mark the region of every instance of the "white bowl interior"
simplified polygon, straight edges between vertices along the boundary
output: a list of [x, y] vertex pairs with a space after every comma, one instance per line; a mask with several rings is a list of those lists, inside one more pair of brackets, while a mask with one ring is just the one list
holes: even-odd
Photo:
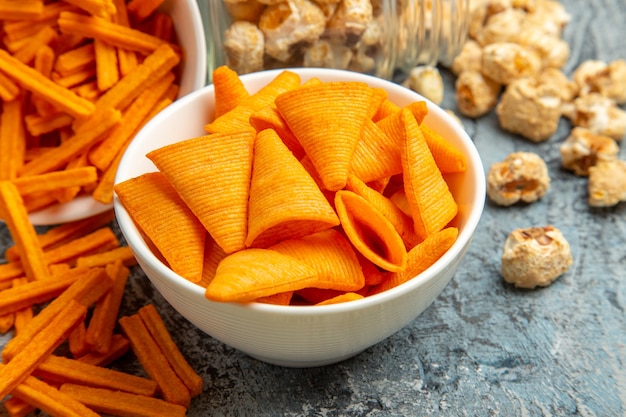
[[[197, 2], [193, 0], [166, 0], [159, 6], [159, 10], [168, 14], [172, 17], [173, 23], [178, 37], [178, 41], [183, 51], [183, 56], [178, 97], [182, 97], [201, 88], [206, 84], [207, 76], [207, 68], [206, 41], [202, 19]], [[101, 213], [112, 208], [112, 204], [103, 204], [95, 200], [90, 195], [81, 196], [70, 202], [49, 207], [30, 214], [29, 218], [34, 225], [47, 225], [60, 224], [81, 219]]]
[[[468, 160], [468, 172], [447, 178], [459, 205], [459, 214], [455, 222], [461, 232], [450, 250], [432, 266], [417, 277], [397, 287], [376, 295], [352, 302], [325, 306], [280, 306], [256, 303], [241, 304], [210, 302], [204, 296], [204, 289], [175, 274], [155, 257], [148, 247], [119, 200], [115, 197], [114, 204], [119, 224], [142, 269], [168, 302], [187, 319], [209, 335], [254, 357], [273, 364], [296, 367], [316, 366], [334, 363], [352, 356], [393, 334], [411, 321], [430, 305], [447, 284], [458, 267], [469, 245], [483, 210], [485, 191], [485, 179], [481, 160], [471, 140], [461, 126], [440, 108], [426, 100], [429, 106], [428, 123], [465, 153]], [[184, 97], [164, 110], [140, 131], [125, 153], [118, 170], [116, 183], [157, 169], [145, 156], [148, 152], [171, 143], [205, 134], [203, 126], [210, 121], [214, 112], [214, 92], [212, 84]], [[305, 80], [315, 76], [324, 81], [343, 80], [365, 81], [372, 86], [386, 89], [391, 100], [402, 106], [425, 98], [397, 84], [366, 75], [331, 69], [293, 69]], [[241, 76], [249, 92], [254, 92], [278, 74], [279, 69]]]

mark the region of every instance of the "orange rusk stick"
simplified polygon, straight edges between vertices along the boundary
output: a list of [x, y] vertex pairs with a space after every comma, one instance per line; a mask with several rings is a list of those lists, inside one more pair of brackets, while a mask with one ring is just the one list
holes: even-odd
[[15, 319], [15, 314], [13, 313], [8, 313], [0, 315], [0, 334], [4, 334], [6, 333], [13, 328]]
[[129, 416], [156, 417], [168, 416], [169, 417], [184, 417], [186, 414], [186, 408], [180, 405], [170, 403], [161, 399], [105, 389], [88, 387], [74, 384], [63, 384], [60, 388], [61, 392], [66, 394], [84, 404], [91, 409], [97, 412], [108, 415]]
[[[120, 74], [123, 76], [127, 74], [138, 65], [138, 60], [135, 52], [119, 48], [117, 50], [118, 54], [119, 68]], [[130, 23], [125, 0], [112, 0], [113, 4], [115, 5], [116, 11], [114, 22], [125, 27], [130, 27]]]
[[89, 161], [95, 166], [102, 171], [106, 170], [120, 150], [123, 149], [137, 131], [145, 122], [152, 109], [174, 81], [175, 77], [171, 71], [152, 84], [135, 99], [124, 112], [121, 123], [101, 142], [92, 149], [89, 153]]
[[178, 375], [189, 390], [192, 396], [199, 395], [202, 391], [202, 378], [196, 373], [183, 356], [176, 344], [173, 340], [156, 308], [152, 304], [148, 304], [140, 309], [138, 313], [145, 325], [167, 359], [173, 370]]
[[34, 59], [38, 50], [43, 47], [48, 45], [55, 40], [58, 36], [57, 32], [50, 26], [45, 26], [29, 39], [29, 41], [24, 46], [16, 51], [12, 56], [25, 64], [30, 65]]
[[113, 335], [109, 349], [106, 353], [102, 354], [97, 352], [89, 352], [76, 359], [82, 362], [97, 366], [106, 366], [126, 353], [130, 349], [130, 345], [127, 339], [123, 336], [119, 334]]
[[[39, 73], [49, 78], [51, 75], [56, 57], [56, 53], [52, 47], [45, 45], [37, 50], [35, 54], [33, 66]], [[32, 101], [37, 113], [42, 116], [52, 114], [58, 112], [54, 106], [48, 102], [36, 96], [31, 98]]]
[[164, 399], [168, 402], [180, 405], [187, 408], [190, 402], [190, 392], [171, 367], [167, 359], [161, 351], [159, 347], [152, 337], [139, 315], [135, 315], [120, 317], [119, 322], [131, 345], [133, 351], [142, 365], [147, 374], [158, 383], [160, 391]]
[[51, 79], [57, 84], [68, 89], [74, 93], [78, 95], [72, 88], [77, 86], [81, 86], [90, 82], [95, 81], [96, 75], [96, 70], [95, 66], [90, 66], [79, 71], [63, 76], [55, 72], [51, 73]]
[[55, 171], [43, 174], [16, 178], [13, 182], [21, 195], [40, 192], [49, 192], [63, 188], [67, 188], [75, 186], [82, 186], [97, 182], [98, 177], [96, 168], [91, 166], [69, 169], [62, 171]]
[[109, 250], [110, 251], [101, 252], [92, 255], [88, 255], [77, 258], [76, 263], [76, 267], [91, 267], [104, 266], [119, 261], [125, 266], [128, 267], [138, 264], [131, 249], [127, 246], [122, 246]]
[[[44, 252], [44, 259], [48, 266], [63, 263], [74, 263], [77, 258], [87, 254], [92, 254], [100, 250], [106, 251], [119, 245], [117, 238], [110, 228], [106, 227], [95, 231], [89, 234], [75, 239], [60, 246], [56, 247]], [[0, 281], [11, 279], [24, 274], [24, 270], [21, 261], [15, 261], [9, 264], [0, 265]]]
[[54, 66], [54, 71], [63, 76], [69, 75], [85, 69], [95, 64], [95, 48], [93, 43], [88, 43], [86, 44], [63, 53], [58, 56]]
[[2, 73], [0, 73], [0, 98], [5, 102], [11, 101], [15, 99], [19, 93], [19, 87], [8, 77]]
[[84, 122], [79, 130], [70, 139], [66, 140], [57, 147], [54, 152], [42, 156], [32, 160], [25, 164], [21, 173], [22, 176], [41, 174], [47, 172], [53, 171], [63, 167], [78, 154], [86, 150], [101, 138], [106, 132], [120, 121], [121, 115], [119, 111], [111, 108], [103, 108]]
[[88, 306], [92, 304], [101, 297], [111, 288], [112, 282], [103, 268], [92, 268], [88, 269], [78, 268], [66, 272], [65, 275], [77, 275], [81, 277], [60, 295], [52, 301], [35, 316], [31, 320], [18, 335], [8, 341], [2, 353], [2, 358], [4, 362], [8, 361], [25, 347], [31, 339], [45, 328], [59, 313], [65, 306], [73, 300], [77, 300], [83, 305]]
[[105, 388], [127, 392], [140, 395], [155, 396], [157, 389], [157, 383], [152, 380], [127, 373], [89, 364], [73, 359], [52, 355], [45, 360], [33, 371], [33, 375], [48, 381], [60, 384], [67, 383], [74, 383], [88, 386]]
[[78, 7], [86, 11], [90, 14], [96, 16], [105, 18], [114, 14], [115, 14], [115, 8], [112, 2], [108, 0], [65, 0], [65, 2], [69, 3]]
[[160, 38], [166, 41], [171, 41], [173, 37], [174, 32], [174, 28], [173, 23], [171, 16], [165, 13], [156, 13], [152, 19], [151, 32], [152, 35]]
[[93, 232], [75, 239], [67, 243], [49, 250], [44, 253], [45, 258], [49, 264], [66, 262], [71, 263], [81, 256], [92, 253], [103, 248], [107, 250], [113, 247], [119, 246], [119, 242], [116, 236], [110, 227], [104, 227]]
[[28, 19], [35, 18], [43, 11], [43, 0], [22, 0], [18, 1], [12, 0], [0, 0], [0, 20]]
[[[5, 33], [10, 40], [14, 40], [28, 35], [28, 33], [35, 33], [33, 32], [28, 32], [30, 28], [35, 27], [35, 31], [44, 25], [50, 25], [56, 22], [57, 19], [60, 12], [66, 10], [76, 10], [75, 6], [70, 5], [65, 2], [50, 2], [44, 5], [43, 10], [35, 17], [27, 19], [14, 20], [10, 21], [5, 21], [3, 27]], [[26, 31], [26, 35], [22, 34]]]
[[81, 403], [67, 395], [61, 392], [56, 388], [34, 377], [29, 376], [11, 392], [13, 398], [6, 401], [5, 406], [12, 417], [18, 416], [24, 416], [35, 409], [40, 409], [50, 415], [61, 417], [98, 417], [98, 414], [91, 410]]
[[121, 110], [127, 107], [132, 101], [136, 97], [148, 86], [165, 75], [180, 62], [180, 56], [175, 52], [171, 46], [164, 44], [156, 49], [156, 50], [145, 58], [145, 60], [126, 76], [121, 78], [119, 82], [98, 99], [97, 106], [106, 108], [111, 107]]
[[96, 302], [87, 330], [86, 337], [86, 341], [92, 351], [104, 353], [109, 349], [111, 342], [121, 303], [129, 273], [129, 269], [124, 267], [120, 261], [106, 266], [107, 272], [113, 281], [113, 285], [110, 291], [106, 295]]
[[48, 301], [58, 296], [80, 277], [70, 275], [57, 278], [33, 281], [0, 292], [0, 315], [8, 313], [12, 313], [30, 306]]
[[119, 79], [117, 48], [104, 41], [97, 39], [94, 40], [96, 63], [96, 79], [99, 91], [106, 91], [116, 83]]
[[134, 16], [140, 21], [143, 20], [149, 16], [162, 4], [164, 0], [129, 0], [127, 7], [128, 12]]
[[21, 96], [11, 101], [2, 102], [2, 112], [0, 116], [0, 180], [15, 179], [24, 163], [25, 150], [26, 146], [26, 138], [23, 121], [23, 115], [24, 111]]
[[[74, 119], [72, 116], [66, 113], [56, 111], [52, 113], [42, 114], [35, 114], [35, 113], [26, 115], [24, 119], [28, 132], [33, 136], [39, 136], [43, 134], [48, 133], [61, 128], [71, 126]], [[42, 101], [36, 101], [40, 103]]]
[[70, 12], [61, 12], [58, 21], [59, 28], [62, 33], [69, 33], [79, 35], [84, 37], [103, 40], [113, 46], [124, 49], [138, 52], [147, 55], [153, 52], [160, 46], [167, 43], [159, 38], [129, 27], [124, 26], [104, 19], [92, 16], [88, 16]]
[[[14, 331], [14, 335], [18, 335], [21, 331], [29, 322], [33, 317], [33, 311], [32, 307], [26, 307], [22, 309], [15, 312]], [[24, 277], [20, 278], [12, 279], [12, 285], [15, 287], [28, 283], [28, 279]]]
[[115, 158], [104, 172], [101, 174], [99, 183], [93, 191], [92, 196], [94, 200], [104, 204], [111, 204], [113, 200], [113, 191], [117, 169], [123, 155], [123, 152], [118, 152]]
[[0, 398], [4, 398], [8, 394], [29, 376], [34, 369], [42, 362], [64, 341], [71, 330], [78, 322], [84, 319], [87, 308], [74, 300], [70, 300], [54, 318], [53, 320], [31, 339], [26, 344], [22, 349], [18, 351], [6, 365], [0, 369]]
[[89, 347], [87, 343], [85, 338], [86, 334], [86, 328], [85, 321], [82, 321], [72, 330], [68, 337], [68, 344], [69, 350], [73, 357], [77, 357], [81, 356], [85, 354], [89, 351]]
[[0, 181], [0, 212], [6, 223], [20, 255], [22, 265], [27, 276], [33, 280], [43, 280], [50, 276], [48, 265], [45, 259], [43, 250], [39, 244], [36, 231], [29, 218], [22, 199], [16, 186], [10, 182], [6, 181]]
[[[108, 210], [100, 214], [94, 216], [53, 227], [49, 229], [38, 237], [40, 244], [44, 249], [68, 242], [79, 237], [92, 232], [110, 223], [114, 218], [114, 214], [113, 210]], [[10, 247], [5, 252], [6, 259], [10, 261], [14, 261], [19, 259], [19, 255], [15, 247]]]
[[78, 118], [83, 118], [91, 115], [95, 108], [94, 104], [89, 101], [79, 97], [68, 89], [60, 86], [31, 67], [23, 63], [4, 50], [0, 50], [0, 70], [8, 75], [25, 89], [30, 91], [48, 101], [60, 109]]

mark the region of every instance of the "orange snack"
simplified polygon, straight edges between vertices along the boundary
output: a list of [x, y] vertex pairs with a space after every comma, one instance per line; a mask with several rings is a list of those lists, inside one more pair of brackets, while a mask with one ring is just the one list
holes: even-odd
[[250, 96], [249, 92], [245, 88], [238, 74], [227, 66], [221, 66], [212, 71], [212, 80], [215, 91], [215, 118], [221, 116], [234, 108]]
[[137, 264], [137, 262], [131, 249], [127, 246], [121, 246], [107, 251], [94, 254], [81, 256], [76, 259], [76, 267], [92, 267], [103, 266], [114, 263], [118, 261], [122, 262], [123, 265], [127, 267], [133, 266]]
[[252, 129], [249, 120], [251, 114], [273, 103], [277, 96], [283, 93], [294, 89], [300, 86], [300, 76], [295, 73], [288, 70], [284, 70], [258, 91], [240, 102], [236, 107], [224, 114], [218, 117], [204, 127], [207, 133], [230, 133], [248, 129]]
[[70, 75], [93, 66], [95, 65], [95, 50], [94, 43], [88, 43], [67, 51], [59, 55], [56, 60], [53, 69], [57, 73], [62, 76]]
[[[334, 192], [344, 187], [349, 171], [353, 153], [368, 115], [373, 92], [371, 88], [364, 83], [328, 82], [308, 87], [304, 87], [281, 94], [275, 101], [278, 110], [303, 147], [319, 174], [325, 188]], [[332, 142], [326, 139], [333, 136]]]
[[0, 398], [4, 398], [8, 394], [18, 385], [26, 379], [34, 369], [50, 355], [65, 339], [71, 330], [77, 323], [83, 319], [86, 313], [86, 307], [71, 299], [53, 320], [31, 339], [28, 342], [23, 348], [16, 353], [6, 365], [0, 368]]
[[68, 337], [68, 347], [72, 356], [77, 357], [82, 356], [89, 351], [89, 346], [86, 341], [86, 326], [85, 321], [82, 321], [72, 330]]
[[48, 301], [56, 297], [77, 280], [78, 276], [69, 275], [50, 279], [38, 280], [29, 282], [23, 285], [16, 286], [0, 292], [0, 315], [14, 312], [30, 306]]
[[93, 352], [89, 352], [75, 359], [85, 363], [97, 366], [107, 366], [118, 358], [125, 354], [130, 348], [130, 344], [126, 338], [120, 334], [114, 334], [111, 339], [108, 352], [103, 353]]
[[298, 140], [288, 126], [274, 105], [269, 105], [255, 112], [250, 115], [249, 122], [254, 129], [258, 132], [268, 129], [274, 130], [278, 135], [282, 141], [298, 160], [302, 159], [305, 155], [305, 152]]
[[11, 79], [2, 73], [0, 73], [0, 97], [3, 102], [7, 102], [12, 101], [17, 97], [20, 91], [18, 85], [14, 83]]
[[327, 305], [334, 304], [351, 301], [358, 300], [364, 298], [364, 296], [360, 294], [351, 292], [346, 292], [348, 293], [341, 294], [329, 299], [320, 302], [315, 305]]
[[351, 174], [348, 179], [346, 189], [355, 193], [361, 196], [376, 208], [394, 227], [401, 237], [407, 248], [413, 247], [419, 240], [415, 232], [412, 218], [401, 210], [387, 197], [371, 188], [357, 177]]
[[13, 57], [27, 65], [31, 64], [35, 57], [38, 50], [49, 45], [52, 42], [58, 37], [57, 32], [50, 26], [44, 26], [39, 31], [29, 38], [29, 41], [25, 45], [14, 52]]
[[401, 172], [401, 167], [399, 163], [400, 150], [399, 145], [388, 136], [383, 129], [372, 121], [368, 119], [364, 125], [353, 155], [350, 168], [350, 173], [352, 173], [366, 183], [377, 180], [384, 179]]
[[189, 390], [192, 397], [198, 395], [202, 392], [202, 378], [196, 373], [183, 356], [173, 340], [156, 308], [151, 303], [139, 309], [138, 313], [153, 338], [164, 354], [172, 368]]
[[54, 171], [38, 175], [28, 176], [16, 178], [13, 182], [21, 195], [43, 192], [49, 192], [63, 188], [67, 188], [77, 186], [84, 186], [97, 182], [97, 172], [95, 167], [91, 166], [71, 169], [67, 169], [63, 171]]
[[[9, 181], [0, 181], [0, 214], [6, 223], [10, 232], [21, 259], [21, 264], [27, 277], [33, 280], [46, 280], [50, 275], [48, 265], [44, 257], [43, 250], [38, 241], [36, 231], [30, 221], [17, 187]], [[12, 279], [17, 276], [11, 276]]]
[[317, 280], [313, 287], [321, 289], [329, 289], [341, 291], [355, 291], [361, 289], [366, 282], [356, 253], [346, 238], [338, 230], [330, 229], [297, 239], [286, 239], [270, 247], [269, 249], [291, 256], [311, 266], [316, 271]]
[[94, 104], [78, 96], [66, 88], [60, 86], [31, 67], [23, 63], [11, 55], [6, 51], [0, 49], [0, 70], [10, 77], [25, 89], [30, 91], [36, 94], [60, 109], [72, 115], [77, 118], [84, 118], [91, 115], [95, 109]]
[[121, 120], [121, 114], [118, 110], [111, 108], [107, 108], [95, 113], [93, 117], [87, 119], [81, 127], [71, 138], [61, 143], [53, 152], [45, 154], [26, 163], [21, 171], [21, 175], [24, 176], [40, 174], [56, 170], [61, 168], [80, 153], [85, 151], [96, 142], [107, 132]]
[[43, 0], [22, 0], [18, 1], [10, 0], [0, 0], [0, 15], [4, 19], [27, 19], [36, 18], [43, 10]]
[[118, 67], [118, 60], [117, 49], [113, 46], [100, 39], [94, 39], [94, 48], [96, 64], [96, 80], [99, 91], [106, 91], [118, 82], [120, 77]]
[[[254, 131], [251, 130], [229, 134], [213, 134], [172, 144], [150, 152], [146, 155], [168, 179], [177, 192], [224, 251], [230, 253], [243, 248], [247, 233], [248, 198], [252, 166]], [[210, 193], [198, 193], [198, 189], [211, 189]]]
[[24, 158], [26, 146], [26, 138], [23, 119], [23, 104], [21, 96], [17, 96], [13, 101], [6, 101], [2, 103], [2, 112], [0, 116], [0, 180], [10, 180], [16, 178], [24, 162]]
[[190, 393], [188, 389], [173, 370], [164, 354], [152, 337], [139, 315], [134, 315], [126, 316], [119, 318], [119, 323], [128, 339], [132, 349], [139, 361], [150, 378], [157, 382], [160, 393], [167, 402], [180, 405], [187, 408], [190, 402]]
[[418, 236], [424, 238], [442, 229], [457, 215], [458, 207], [429, 149], [422, 132], [414, 116], [406, 109], [402, 109], [402, 115], [405, 131], [405, 144], [402, 149], [402, 163], [404, 180], [404, 187], [413, 217], [415, 230]]
[[397, 273], [392, 273], [382, 282], [371, 290], [370, 294], [378, 293], [394, 287], [403, 283], [411, 279], [428, 268], [442, 256], [455, 242], [458, 235], [458, 229], [454, 227], [448, 227], [427, 237], [425, 240], [418, 244], [408, 252], [407, 267], [405, 270]]
[[127, 50], [135, 51], [147, 55], [152, 53], [166, 42], [159, 38], [148, 34], [139, 30], [124, 26], [99, 17], [80, 14], [66, 11], [60, 13], [58, 23], [61, 33], [77, 35], [88, 38], [96, 39], [104, 41], [113, 46]]
[[113, 283], [111, 290], [96, 302], [85, 336], [85, 340], [91, 351], [102, 353], [106, 353], [110, 347], [112, 338], [127, 280], [130, 272], [128, 268], [124, 267], [120, 261], [116, 263], [108, 264], [105, 268]]
[[183, 202], [176, 191], [161, 172], [146, 174], [120, 183], [115, 186], [115, 190], [118, 196], [128, 210], [130, 215], [146, 236], [156, 247], [173, 270], [193, 282], [197, 282], [201, 280], [206, 231], [200, 222]]
[[65, 275], [74, 275], [80, 277], [59, 296], [44, 307], [37, 315], [32, 318], [22, 331], [7, 343], [2, 352], [2, 358], [4, 362], [8, 362], [26, 346], [30, 341], [53, 321], [68, 304], [75, 300], [85, 306], [89, 306], [98, 299], [111, 288], [112, 283], [103, 268], [97, 268], [85, 269], [82, 268], [69, 271]]
[[422, 123], [420, 127], [430, 151], [438, 167], [442, 174], [453, 173], [458, 173], [465, 172], [467, 165], [466, 157], [457, 148], [453, 146], [447, 141], [437, 132], [426, 124]]
[[[117, 48], [119, 67], [120, 75], [124, 76], [137, 66], [138, 62], [137, 54], [136, 52], [120, 48]], [[127, 11], [125, 0], [112, 0], [116, 10], [114, 21], [121, 26], [131, 27]]]
[[149, 16], [162, 4], [164, 0], [130, 0], [127, 5], [127, 9], [129, 13], [135, 17], [139, 22], [145, 19]]
[[157, 393], [157, 384], [155, 381], [123, 372], [89, 364], [81, 361], [60, 356], [50, 355], [34, 370], [33, 375], [57, 384], [72, 383], [95, 387], [107, 388], [140, 395], [153, 396]]
[[[11, 391], [13, 397], [7, 400], [4, 404], [7, 410], [11, 416], [25, 415], [38, 408], [51, 415], [62, 417], [75, 417], [79, 416], [90, 417], [98, 417], [98, 414], [94, 412], [80, 402], [61, 392], [56, 388], [34, 377], [29, 376]], [[0, 369], [5, 366], [0, 364]]]
[[336, 193], [335, 206], [344, 231], [356, 249], [366, 258], [378, 266], [388, 271], [401, 271], [406, 267], [407, 253], [402, 239], [392, 224], [367, 200], [355, 193], [347, 190], [341, 190]]
[[94, 410], [100, 413], [110, 415], [120, 415], [154, 417], [166, 416], [171, 417], [184, 417], [186, 414], [186, 408], [180, 405], [171, 403], [160, 399], [101, 388], [96, 388], [73, 384], [63, 384], [60, 388], [60, 392], [65, 394]]
[[90, 14], [96, 16], [105, 18], [110, 16], [115, 13], [115, 9], [113, 5], [110, 0], [64, 0], [64, 1], [82, 9], [86, 11]]
[[[265, 247], [284, 239], [301, 237], [339, 225], [339, 220], [315, 182], [282, 142], [275, 131], [268, 129], [258, 133], [255, 143], [253, 168], [249, 194], [248, 225], [248, 233], [245, 243], [247, 247]], [[285, 195], [296, 195], [298, 199], [286, 199]]]
[[218, 266], [215, 276], [206, 289], [205, 295], [209, 300], [225, 302], [244, 302], [275, 294], [307, 288], [315, 285], [318, 280], [317, 271], [306, 263], [288, 255], [273, 250], [251, 248], [232, 253], [223, 259]]

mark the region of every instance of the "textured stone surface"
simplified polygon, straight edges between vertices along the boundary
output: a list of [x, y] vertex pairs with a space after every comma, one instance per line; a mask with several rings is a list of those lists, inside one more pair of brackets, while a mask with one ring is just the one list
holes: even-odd
[[[193, 400], [188, 416], [586, 416], [626, 416], [626, 203], [610, 209], [591, 209], [586, 202], [586, 181], [560, 169], [559, 145], [568, 134], [570, 126], [564, 119], [553, 139], [538, 145], [500, 131], [493, 113], [477, 121], [462, 120], [481, 153], [485, 167], [516, 150], [532, 150], [544, 156], [553, 179], [551, 191], [534, 205], [499, 208], [488, 202], [478, 232], [462, 266], [443, 293], [421, 317], [393, 336], [353, 358], [332, 366], [307, 369], [287, 369], [258, 362], [202, 334], [178, 315], [149, 284], [139, 269], [133, 272], [122, 309], [127, 314], [148, 302], [155, 303], [184, 354], [206, 381], [203, 394]], [[572, 246], [574, 265], [548, 288], [531, 291], [517, 290], [503, 283], [499, 273], [501, 247], [510, 229], [549, 224], [559, 227]], [[622, 0], [563, 0], [573, 19], [564, 34], [573, 50], [565, 70], [569, 73], [584, 59], [612, 60], [626, 57], [626, 2]], [[131, 356], [117, 363], [119, 368], [138, 373], [142, 372]], [[450, 75], [446, 75], [447, 92], [444, 107], [455, 108]], [[0, 249], [5, 249], [8, 239], [6, 228], [0, 225]], [[9, 335], [0, 337], [2, 347]], [[619, 157], [626, 159], [623, 148]], [[8, 415], [1, 409], [0, 417]]]

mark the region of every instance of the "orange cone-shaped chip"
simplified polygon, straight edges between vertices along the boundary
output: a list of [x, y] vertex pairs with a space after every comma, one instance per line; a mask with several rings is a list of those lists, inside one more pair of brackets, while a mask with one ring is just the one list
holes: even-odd
[[413, 248], [408, 252], [407, 265], [406, 270], [396, 273], [390, 273], [386, 279], [378, 285], [372, 288], [369, 295], [381, 292], [401, 284], [413, 278], [425, 270], [437, 261], [454, 243], [458, 236], [458, 229], [454, 227], [448, 227], [428, 237]]
[[373, 91], [367, 84], [358, 82], [327, 82], [318, 85], [298, 88], [282, 94], [275, 99], [278, 110], [307, 153], [320, 176], [326, 189], [334, 191], [344, 188], [354, 151], [365, 122], [370, 117]]
[[218, 266], [215, 276], [206, 289], [205, 295], [209, 300], [225, 302], [244, 302], [281, 293], [308, 287], [315, 283], [317, 279], [317, 272], [307, 264], [291, 256], [267, 249], [250, 248], [230, 254], [222, 260]]
[[341, 233], [334, 229], [330, 229], [297, 239], [288, 239], [271, 246], [270, 249], [292, 256], [309, 265], [318, 272], [318, 280], [313, 287], [324, 289], [331, 289], [343, 291], [355, 291], [360, 289], [364, 286], [365, 280], [358, 258], [350, 243]]
[[466, 171], [467, 163], [465, 156], [461, 151], [449, 142], [440, 134], [425, 124], [423, 123], [419, 126], [424, 135], [427, 144], [432, 154], [434, 159], [442, 174], [453, 173], [460, 173]]
[[248, 218], [248, 233], [245, 243], [247, 247], [266, 247], [283, 239], [300, 237], [336, 226], [339, 221], [334, 211], [310, 175], [281, 141], [275, 131], [268, 129], [258, 133], [255, 144], [253, 168], [250, 190]]
[[378, 210], [386, 219], [390, 221], [402, 238], [407, 248], [410, 249], [420, 240], [417, 236], [414, 229], [412, 218], [400, 210], [389, 198], [374, 190], [355, 176], [351, 175], [348, 180], [346, 189], [354, 192], [364, 198]]
[[212, 80], [214, 85], [215, 97], [215, 116], [216, 118], [226, 113], [234, 108], [250, 96], [237, 73], [226, 65], [216, 68], [212, 73]]
[[363, 181], [367, 183], [389, 177], [393, 175], [401, 173], [400, 150], [398, 143], [392, 141], [382, 129], [371, 120], [367, 120], [364, 125], [361, 136], [355, 148], [351, 165], [351, 172]]
[[388, 271], [401, 271], [406, 267], [407, 253], [403, 240], [390, 222], [369, 202], [354, 192], [346, 190], [341, 190], [336, 193], [335, 206], [343, 228], [347, 236], [357, 250], [366, 258], [378, 266]]
[[205, 242], [207, 234], [203, 226], [182, 200], [163, 174], [159, 172], [153, 172], [129, 179], [115, 185], [115, 192], [131, 217], [138, 227], [150, 240], [158, 250], [174, 272], [193, 282], [199, 282], [202, 276], [203, 259]]
[[245, 248], [244, 244], [247, 233], [247, 221], [248, 199], [255, 132], [251, 130], [237, 133], [208, 135], [179, 142], [149, 152], [147, 156], [169, 180], [185, 202], [199, 219], [206, 229], [225, 252], [229, 253]]
[[288, 148], [299, 161], [305, 154], [304, 150], [295, 136], [291, 131], [282, 117], [274, 104], [266, 107], [255, 112], [250, 116], [249, 121], [253, 128], [258, 132], [267, 129], [273, 129], [279, 136]]
[[457, 215], [458, 207], [429, 149], [419, 125], [408, 109], [402, 109], [402, 115], [405, 131], [404, 145], [402, 149], [402, 164], [404, 180], [404, 187], [414, 221], [415, 230], [418, 236], [424, 238], [444, 228]]

